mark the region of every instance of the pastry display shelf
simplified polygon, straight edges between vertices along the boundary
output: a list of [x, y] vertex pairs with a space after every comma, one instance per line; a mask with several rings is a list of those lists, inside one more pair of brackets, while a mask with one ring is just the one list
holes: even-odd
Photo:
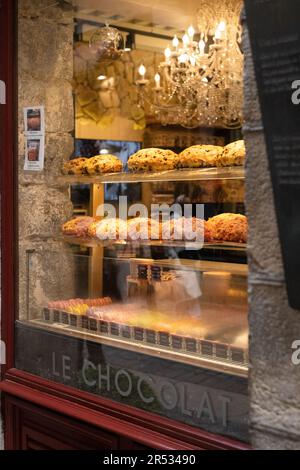
[[[143, 328], [136, 328], [114, 323], [97, 321], [84, 317], [81, 326], [73, 326], [67, 323], [47, 321], [40, 319], [21, 321], [37, 328], [50, 331], [54, 333], [59, 333], [86, 341], [89, 340], [97, 343], [152, 356], [175, 361], [186, 364], [195, 365], [214, 371], [242, 377], [248, 377], [248, 360], [246, 350], [215, 341], [196, 339], [188, 337], [183, 339], [180, 345], [181, 349], [177, 349], [179, 336], [165, 333], [154, 332], [154, 330], [149, 330], [151, 338], [147, 338], [147, 330]], [[151, 339], [154, 333], [155, 340]], [[169, 338], [166, 343], [166, 336]], [[104, 325], [106, 327], [101, 330]]]
[[243, 243], [225, 242], [219, 241], [199, 243], [201, 242], [184, 241], [150, 240], [139, 240], [135, 241], [129, 240], [98, 240], [67, 236], [59, 236], [56, 241], [64, 242], [75, 245], [85, 246], [90, 248], [116, 246], [116, 247], [129, 246], [133, 248], [137, 248], [141, 246], [149, 246], [181, 248], [188, 250], [215, 249], [245, 252], [247, 248], [247, 244]]
[[163, 171], [134, 173], [126, 172], [97, 175], [93, 176], [85, 175], [68, 175], [59, 177], [59, 182], [66, 184], [92, 184], [115, 183], [127, 183], [150, 182], [173, 181], [191, 181], [237, 179], [245, 179], [245, 174], [244, 167], [240, 167], [236, 167], [208, 168], [182, 169]]

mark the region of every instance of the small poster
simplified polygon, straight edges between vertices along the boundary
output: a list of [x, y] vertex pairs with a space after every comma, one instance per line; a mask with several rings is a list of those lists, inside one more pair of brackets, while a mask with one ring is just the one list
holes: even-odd
[[32, 137], [28, 136], [26, 137], [25, 156], [25, 161], [24, 170], [31, 171], [42, 171], [44, 167], [44, 135], [37, 135]]
[[45, 136], [45, 129], [44, 106], [36, 106], [34, 107], [28, 107], [24, 108], [24, 126], [26, 139], [25, 140], [25, 158], [24, 171], [42, 171], [44, 167]]
[[24, 116], [25, 134], [30, 134], [31, 135], [38, 134], [40, 135], [45, 133], [44, 118], [44, 107], [42, 106], [38, 106], [40, 107], [24, 108]]

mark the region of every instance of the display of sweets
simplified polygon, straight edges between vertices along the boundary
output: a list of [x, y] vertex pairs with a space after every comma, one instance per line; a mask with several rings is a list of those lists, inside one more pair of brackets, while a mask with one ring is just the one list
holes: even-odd
[[80, 299], [80, 298], [65, 300], [61, 300], [49, 302], [47, 306], [50, 309], [61, 310], [69, 313], [81, 315], [85, 315], [90, 307], [98, 307], [111, 304], [112, 302], [111, 297], [102, 297], [104, 298], [86, 299]]

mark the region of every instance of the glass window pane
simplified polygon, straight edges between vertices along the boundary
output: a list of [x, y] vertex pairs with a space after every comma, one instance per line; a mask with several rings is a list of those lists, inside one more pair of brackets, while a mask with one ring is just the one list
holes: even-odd
[[19, 314], [16, 324], [16, 367], [44, 378], [209, 431], [247, 441], [248, 398], [247, 393], [248, 357], [247, 288], [247, 224], [244, 201], [245, 182], [244, 171], [245, 150], [242, 138], [242, 74], [243, 58], [240, 47], [239, 0], [202, 7], [202, 0], [192, 0], [183, 4], [176, 0], [165, 0], [154, 6], [145, 1], [108, 1], [43, 2], [39, 2], [19, 1], [18, 37], [19, 183]]

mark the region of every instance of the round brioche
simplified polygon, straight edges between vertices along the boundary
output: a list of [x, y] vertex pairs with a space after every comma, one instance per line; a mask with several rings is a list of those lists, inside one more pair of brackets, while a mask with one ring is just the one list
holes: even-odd
[[87, 174], [92, 175], [111, 173], [120, 172], [123, 170], [123, 164], [120, 159], [113, 155], [107, 154], [95, 156], [87, 160], [84, 165], [84, 169]]
[[208, 227], [207, 222], [199, 218], [193, 217], [191, 218], [182, 217], [168, 221], [167, 221], [162, 224], [162, 240], [175, 240], [198, 241], [211, 241], [211, 236], [210, 231]]
[[96, 232], [97, 227], [99, 223], [99, 220], [95, 220], [94, 218], [94, 220], [89, 226], [87, 231], [87, 235], [90, 239], [91, 238], [97, 239]]
[[137, 172], [148, 171], [158, 171], [171, 170], [176, 168], [178, 161], [178, 155], [172, 151], [163, 149], [153, 148], [149, 148], [147, 149], [143, 149], [137, 152], [130, 157], [128, 161], [128, 166], [129, 170]]
[[207, 224], [209, 229], [211, 233], [212, 238], [215, 240], [233, 242], [242, 243], [246, 243], [247, 239], [248, 225], [246, 216], [241, 214], [227, 213], [223, 213], [225, 214], [220, 214], [208, 220]]
[[82, 238], [88, 237], [88, 232], [89, 226], [96, 220], [92, 217], [86, 216], [81, 216], [72, 219], [64, 224], [62, 227], [62, 232], [64, 235]]
[[239, 166], [243, 165], [245, 161], [246, 151], [245, 144], [244, 140], [238, 140], [224, 147], [223, 152], [219, 156], [217, 160], [217, 166], [221, 167], [232, 166]]
[[186, 149], [179, 154], [178, 168], [191, 168], [212, 167], [216, 166], [216, 162], [218, 157], [223, 151], [223, 147], [211, 145], [195, 145]]
[[64, 175], [80, 175], [84, 173], [85, 173], [84, 167], [85, 163], [89, 160], [87, 159], [89, 158], [81, 157], [69, 161], [64, 163], [62, 171]]
[[161, 237], [161, 224], [154, 219], [142, 217], [137, 217], [128, 221], [127, 225], [128, 237], [131, 240], [159, 240]]
[[127, 230], [127, 226], [126, 222], [122, 219], [116, 218], [105, 218], [93, 224], [92, 224], [89, 230], [89, 234], [93, 234], [93, 237], [101, 240], [123, 240], [126, 238]]

